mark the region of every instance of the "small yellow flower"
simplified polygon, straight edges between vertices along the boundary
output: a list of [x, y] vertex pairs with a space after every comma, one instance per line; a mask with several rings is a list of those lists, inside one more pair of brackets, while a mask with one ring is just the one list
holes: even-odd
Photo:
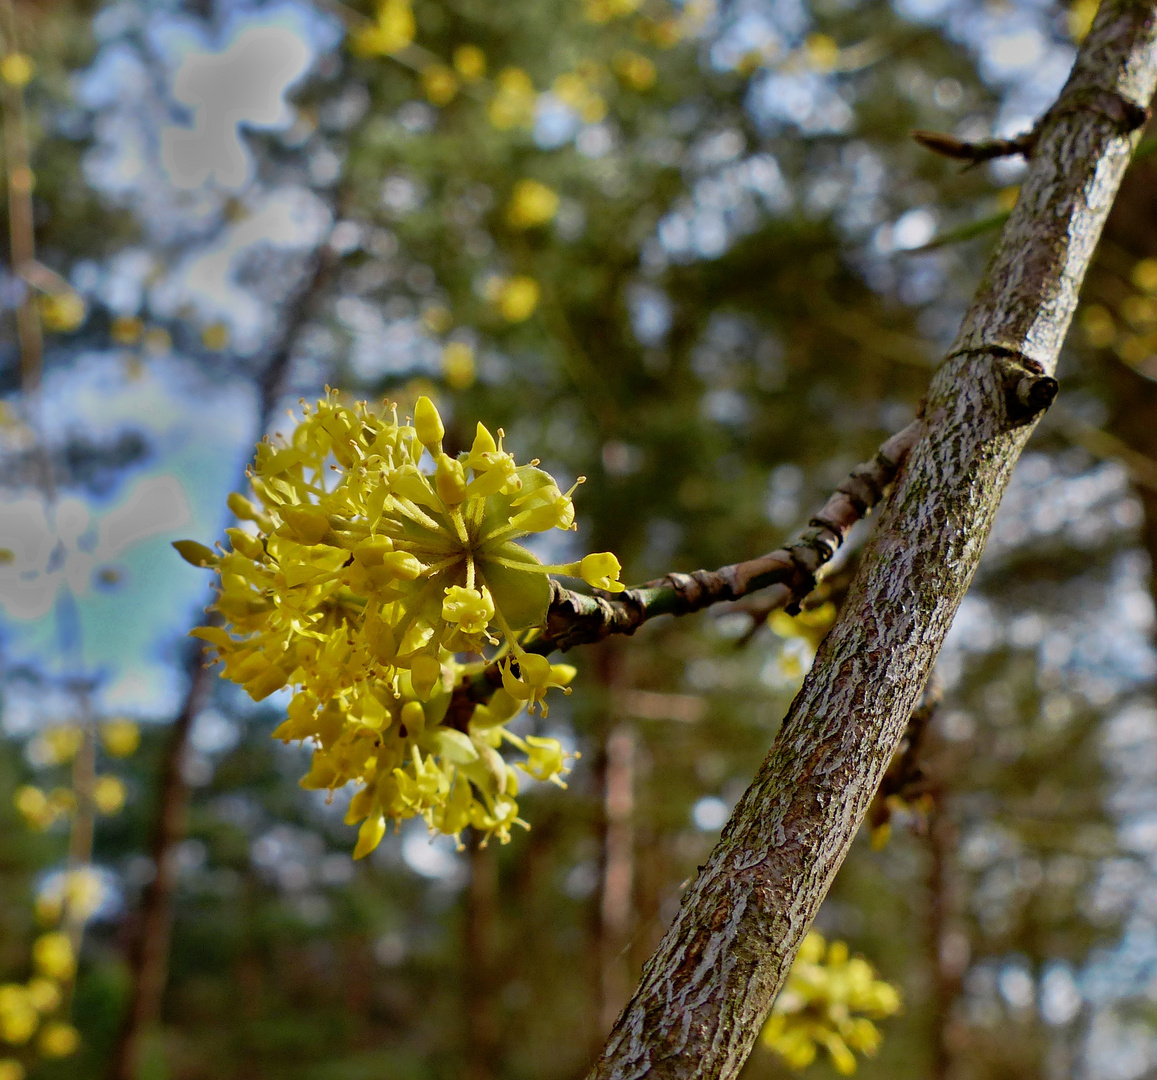
[[67, 333], [75, 330], [83, 324], [87, 313], [85, 302], [78, 293], [70, 291], [41, 295], [38, 303], [41, 319], [45, 329], [50, 331]]
[[50, 979], [42, 977], [35, 977], [28, 982], [27, 989], [29, 1000], [39, 1013], [44, 1014], [54, 1012], [59, 1006], [63, 997], [58, 983]]
[[433, 104], [440, 107], [447, 105], [456, 97], [458, 90], [458, 79], [453, 69], [443, 64], [434, 63], [422, 69], [421, 78], [424, 91], [428, 100]]
[[1136, 287], [1146, 293], [1157, 294], [1157, 259], [1147, 258], [1136, 263], [1132, 271], [1131, 278]]
[[486, 56], [482, 49], [474, 45], [464, 44], [456, 48], [453, 54], [453, 62], [454, 68], [462, 79], [469, 82], [474, 82], [482, 79], [486, 72]]
[[1078, 43], [1083, 40], [1091, 28], [1094, 19], [1100, 4], [1100, 0], [1074, 0], [1068, 12], [1067, 18], [1069, 34], [1073, 41]]
[[0, 59], [0, 78], [9, 85], [18, 88], [23, 87], [31, 81], [35, 74], [35, 66], [29, 57], [21, 53], [11, 52]]
[[450, 342], [442, 349], [441, 362], [443, 377], [450, 388], [456, 390], [467, 390], [475, 382], [475, 364], [474, 351], [471, 346], [463, 342]]
[[94, 803], [99, 812], [107, 816], [115, 815], [122, 810], [126, 800], [126, 789], [122, 780], [117, 777], [109, 775], [99, 776], [95, 781], [92, 794]]
[[24, 1067], [18, 1060], [11, 1058], [0, 1059], [0, 1080], [25, 1080], [26, 1073]]
[[119, 718], [107, 722], [101, 726], [101, 741], [106, 752], [111, 756], [118, 758], [126, 758], [134, 754], [140, 744], [140, 730], [136, 723], [126, 718]]
[[83, 922], [88, 920], [98, 910], [105, 898], [105, 887], [99, 875], [90, 868], [82, 867], [66, 872], [58, 889], [70, 918]]
[[144, 331], [144, 324], [139, 318], [127, 316], [118, 316], [112, 320], [110, 328], [110, 335], [113, 341], [121, 345], [133, 345], [140, 341]]
[[69, 938], [64, 932], [52, 932], [42, 935], [34, 942], [32, 951], [33, 961], [37, 971], [43, 976], [60, 981], [71, 979], [76, 969], [76, 961]]
[[507, 222], [513, 229], [524, 230], [545, 224], [551, 221], [557, 213], [560, 202], [559, 196], [553, 189], [538, 181], [531, 179], [522, 179], [517, 182], [513, 190], [506, 214]]
[[62, 1058], [70, 1056], [76, 1052], [80, 1044], [80, 1035], [72, 1025], [62, 1021], [55, 1021], [45, 1025], [38, 1039], [38, 1048], [43, 1056], [49, 1058]]
[[230, 339], [229, 327], [223, 322], [215, 322], [204, 327], [201, 333], [202, 343], [206, 349], [215, 352], [224, 351], [228, 346]]
[[588, 554], [581, 561], [579, 571], [583, 580], [593, 587], [616, 593], [624, 590], [625, 586], [619, 582], [621, 566], [616, 556], [609, 552]]
[[14, 796], [14, 805], [29, 826], [41, 830], [49, 828], [57, 819], [58, 815], [56, 809], [51, 803], [47, 795], [38, 787], [31, 785], [25, 785], [17, 789]]
[[517, 275], [502, 282], [497, 292], [497, 305], [502, 315], [508, 322], [514, 323], [526, 321], [537, 308], [540, 297], [540, 289], [538, 284], [533, 278], [523, 275]]
[[657, 72], [654, 63], [647, 57], [634, 51], [624, 51], [615, 58], [615, 71], [623, 83], [630, 88], [641, 92], [651, 89], [656, 82]]
[[84, 735], [80, 728], [70, 725], [61, 725], [49, 729], [35, 739], [29, 747], [29, 755], [37, 764], [50, 766], [67, 764], [73, 760], [83, 745]]
[[[561, 787], [567, 787], [561, 778], [570, 770], [569, 762], [571, 758], [578, 757], [577, 753], [570, 755], [565, 752], [560, 742], [556, 739], [546, 737], [529, 736], [516, 742], [527, 754], [526, 760], [518, 763], [519, 767], [538, 780], [552, 782]], [[507, 733], [509, 738], [515, 738]]]
[[351, 35], [350, 48], [355, 55], [364, 57], [385, 56], [401, 51], [413, 42], [416, 32], [416, 24], [409, 0], [382, 0], [378, 7], [376, 22]]
[[815, 70], [821, 72], [828, 72], [834, 70], [839, 58], [839, 47], [833, 38], [821, 33], [814, 33], [807, 36], [803, 45], [804, 54], [810, 66]]
[[542, 715], [546, 717], [548, 710], [545, 700], [547, 690], [553, 687], [563, 687], [569, 692], [568, 680], [554, 670], [546, 657], [524, 652], [517, 657], [518, 674], [509, 660], [502, 668], [502, 682], [504, 690], [514, 699], [527, 701], [529, 711], [533, 711], [536, 704], [541, 704]]
[[537, 95], [529, 75], [520, 68], [507, 67], [497, 75], [495, 92], [488, 109], [488, 116], [492, 125], [500, 130], [507, 130], [520, 127], [529, 129], [533, 124]]
[[0, 985], [0, 1040], [13, 1045], [22, 1045], [30, 1039], [39, 1024], [39, 1015], [26, 987], [15, 984]]
[[487, 628], [494, 618], [495, 612], [494, 604], [488, 589], [484, 587], [480, 590], [458, 586], [452, 586], [446, 590], [442, 608], [442, 618], [449, 623], [456, 625], [463, 634], [472, 635], [481, 635], [486, 633]]

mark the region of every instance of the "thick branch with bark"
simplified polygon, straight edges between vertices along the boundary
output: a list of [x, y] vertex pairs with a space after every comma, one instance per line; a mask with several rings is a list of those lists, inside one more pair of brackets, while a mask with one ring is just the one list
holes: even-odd
[[[859, 828], [908, 721], [978, 563], [1013, 466], [1033, 429], [1037, 411], [1057, 390], [1052, 375], [1087, 267], [1138, 136], [1133, 124], [1148, 106], [1157, 80], [1157, 3], [1106, 0], [1082, 46], [1060, 102], [1040, 126], [1021, 194], [956, 340], [930, 387], [924, 416], [926, 429], [899, 476], [841, 611], [755, 780], [737, 806], [708, 862], [687, 892], [675, 921], [646, 967], [634, 997], [620, 1016], [591, 1077], [600, 1080], [639, 1078], [732, 1078], [740, 1071], [803, 938]], [[1115, 112], [1102, 104], [1119, 97], [1125, 105]]]

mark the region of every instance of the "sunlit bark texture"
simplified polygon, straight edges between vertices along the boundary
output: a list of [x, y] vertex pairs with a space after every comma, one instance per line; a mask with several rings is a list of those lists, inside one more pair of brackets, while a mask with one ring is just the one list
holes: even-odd
[[766, 760], [694, 883], [591, 1074], [595, 1078], [729, 1078], [736, 1075], [869, 806], [976, 568], [1009, 475], [1039, 415], [1056, 389], [1051, 376], [1077, 301], [1079, 288], [1146, 115], [1157, 77], [1157, 4], [1110, 0], [1103, 4], [1061, 97], [1040, 125], [1021, 195], [949, 355], [931, 382], [924, 413], [926, 429], [895, 484], [841, 613]]

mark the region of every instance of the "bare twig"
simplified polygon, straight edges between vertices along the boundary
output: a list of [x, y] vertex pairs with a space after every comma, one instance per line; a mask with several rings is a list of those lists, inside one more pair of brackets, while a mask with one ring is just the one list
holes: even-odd
[[998, 139], [975, 141], [966, 141], [950, 134], [920, 129], [910, 131], [910, 137], [927, 149], [944, 157], [974, 165], [1002, 157], [1020, 155], [1027, 158], [1031, 155], [1035, 140], [1035, 129], [1013, 139]]
[[1122, 133], [1129, 133], [1145, 126], [1150, 116], [1149, 109], [1112, 90], [1102, 87], [1073, 87], [1063, 92], [1056, 102], [1037, 122], [1030, 131], [1011, 139], [967, 141], [949, 134], [920, 129], [909, 132], [912, 138], [926, 148], [942, 156], [966, 162], [971, 166], [1001, 157], [1021, 155], [1028, 160], [1034, 152], [1041, 132], [1060, 116], [1075, 112], [1097, 112], [1113, 122]]

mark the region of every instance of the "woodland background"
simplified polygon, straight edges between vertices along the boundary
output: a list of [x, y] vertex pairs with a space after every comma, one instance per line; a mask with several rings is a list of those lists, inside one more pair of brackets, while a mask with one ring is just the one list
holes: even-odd
[[[68, 792], [84, 764], [52, 730], [137, 722], [142, 746], [128, 757], [94, 751], [109, 799], [90, 840], [96, 889], [70, 1007], [82, 1044], [66, 1059], [21, 1055], [34, 1078], [101, 1076], [119, 1036], [163, 773], [177, 716], [189, 722], [170, 799], [190, 796], [178, 847], [169, 982], [147, 1035], [141, 1078], [445, 1078], [564, 1080], [581, 1076], [770, 742], [824, 631], [738, 609], [649, 625], [635, 637], [576, 652], [576, 693], [520, 724], [582, 752], [565, 792], [540, 784], [521, 803], [532, 828], [508, 845], [461, 851], [413, 821], [357, 865], [341, 804], [297, 788], [307, 752], [269, 740], [284, 701], [250, 702], [237, 687], [203, 676], [187, 635], [210, 597], [207, 576], [176, 558], [171, 539], [216, 539], [255, 439], [329, 384], [359, 399], [435, 397], [459, 446], [480, 418], [566, 483], [583, 474], [573, 551], [614, 550], [628, 582], [754, 556], [791, 537], [849, 469], [910, 419], [972, 291], [1023, 166], [1015, 159], [962, 171], [907, 138], [919, 126], [971, 138], [1024, 132], [1055, 97], [1096, 4], [1020, 0], [503, 0], [387, 0], [383, 5], [232, 0], [0, 1], [9, 258], [0, 280], [0, 980], [22, 981], [64, 868], [91, 859], [77, 820], [29, 805], [26, 788]], [[816, 925], [866, 956], [905, 997], [865, 1078], [1081, 1077], [1126, 1080], [1157, 1074], [1157, 676], [1151, 567], [1157, 530], [1157, 155], [1133, 164], [1107, 231], [1060, 372], [1062, 390], [1017, 469], [979, 573], [937, 668], [945, 693], [924, 749], [924, 802], [896, 814], [886, 847], [857, 842]], [[743, 1074], [754, 1080], [788, 1075], [777, 1057], [757, 1048]], [[548, 561], [574, 557], [563, 536]]]

